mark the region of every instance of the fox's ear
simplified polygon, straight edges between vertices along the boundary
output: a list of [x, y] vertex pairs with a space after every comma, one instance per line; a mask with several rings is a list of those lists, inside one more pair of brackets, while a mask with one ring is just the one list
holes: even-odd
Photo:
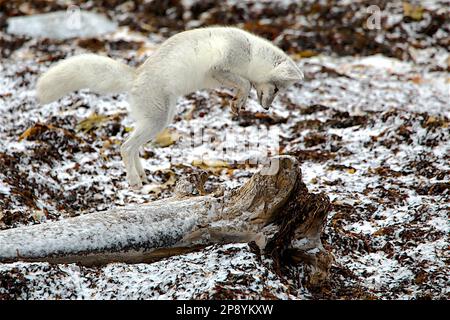
[[302, 71], [301, 70], [294, 62], [290, 61], [285, 61], [279, 65], [275, 68], [272, 74], [272, 77], [273, 81], [288, 82], [295, 82], [303, 80], [304, 76]]

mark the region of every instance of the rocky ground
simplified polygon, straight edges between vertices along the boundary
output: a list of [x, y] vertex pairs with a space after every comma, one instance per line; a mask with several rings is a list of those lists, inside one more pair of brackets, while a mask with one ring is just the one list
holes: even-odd
[[[321, 240], [336, 258], [328, 284], [318, 289], [302, 288], [301, 271], [294, 268], [283, 278], [273, 272], [270, 262], [254, 253], [248, 245], [215, 246], [198, 253], [188, 254], [146, 265], [117, 264], [96, 268], [38, 263], [0, 264], [0, 299], [85, 298], [149, 298], [386, 299], [448, 299], [450, 295], [449, 271], [450, 153], [449, 125], [450, 109], [449, 6], [447, 1], [401, 2], [363, 1], [359, 4], [310, 2], [228, 1], [201, 1], [127, 2], [115, 5], [114, 1], [92, 2], [80, 6], [84, 10], [94, 10], [107, 15], [120, 26], [117, 32], [93, 38], [54, 40], [6, 34], [6, 19], [11, 16], [33, 14], [67, 8], [64, 3], [50, 1], [20, 2], [0, 2], [0, 112], [0, 230], [85, 214], [131, 203], [146, 203], [156, 199], [171, 196], [176, 179], [201, 169], [208, 171], [207, 192], [221, 186], [231, 189], [246, 181], [259, 167], [248, 162], [253, 158], [273, 154], [290, 154], [302, 161], [303, 179], [312, 192], [325, 192], [332, 199], [332, 209]], [[226, 89], [196, 92], [179, 99], [175, 121], [157, 141], [146, 145], [141, 155], [151, 183], [138, 192], [129, 190], [119, 152], [120, 145], [132, 129], [133, 121], [127, 115], [126, 95], [99, 96], [84, 89], [45, 106], [38, 105], [34, 97], [36, 80], [50, 65], [63, 58], [85, 52], [101, 53], [132, 65], [142, 64], [162, 40], [181, 30], [212, 24], [234, 24], [266, 37], [291, 54], [305, 72], [306, 79], [277, 98], [272, 109], [266, 112], [259, 107], [253, 92], [245, 112], [232, 117], [228, 105], [233, 93]], [[366, 7], [377, 4], [381, 10], [381, 29], [368, 30]]]

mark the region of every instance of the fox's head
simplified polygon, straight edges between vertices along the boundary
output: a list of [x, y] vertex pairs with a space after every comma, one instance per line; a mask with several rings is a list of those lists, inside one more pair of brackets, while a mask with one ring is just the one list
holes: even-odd
[[281, 63], [272, 70], [268, 76], [267, 81], [253, 84], [257, 92], [258, 99], [261, 106], [265, 109], [269, 109], [274, 99], [278, 93], [283, 91], [296, 82], [303, 80], [304, 76], [303, 73], [297, 65], [291, 60], [287, 59]]

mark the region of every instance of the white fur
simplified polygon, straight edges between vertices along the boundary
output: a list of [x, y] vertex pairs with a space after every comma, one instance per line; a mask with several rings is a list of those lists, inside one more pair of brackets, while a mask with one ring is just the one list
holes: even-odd
[[220, 86], [227, 86], [236, 90], [236, 98], [231, 102], [232, 111], [236, 113], [244, 106], [252, 85], [256, 87], [262, 106], [267, 110], [276, 94], [276, 90], [285, 88], [295, 82], [303, 79], [303, 74], [296, 64], [281, 50], [266, 40], [236, 28], [212, 27], [182, 32], [168, 39], [136, 70], [109, 58], [91, 54], [73, 57], [63, 61], [50, 69], [39, 80], [37, 86], [37, 96], [41, 103], [51, 102], [71, 91], [87, 88], [99, 93], [129, 92], [131, 116], [137, 121], [135, 129], [120, 149], [127, 172], [127, 178], [132, 188], [140, 188], [147, 175], [141, 166], [138, 153], [139, 147], [152, 139], [170, 123], [174, 115], [178, 97], [200, 89], [211, 89]]
[[135, 75], [135, 70], [128, 66], [110, 58], [93, 54], [85, 54], [69, 58], [59, 63], [46, 72], [37, 82], [37, 97], [40, 103], [45, 104], [56, 100], [70, 92], [85, 88], [88, 88], [97, 93], [103, 94], [110, 93], [118, 93], [128, 91], [130, 88]]

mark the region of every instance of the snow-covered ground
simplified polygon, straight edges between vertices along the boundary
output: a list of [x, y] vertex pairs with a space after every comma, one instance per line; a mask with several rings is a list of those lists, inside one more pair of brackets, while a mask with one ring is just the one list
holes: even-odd
[[0, 298], [122, 298], [126, 299], [203, 298], [360, 298], [406, 299], [421, 298], [444, 299], [450, 297], [449, 241], [450, 183], [450, 73], [419, 62], [403, 61], [378, 54], [365, 57], [334, 57], [322, 55], [297, 60], [307, 78], [278, 97], [268, 112], [258, 106], [253, 91], [245, 112], [238, 117], [231, 116], [228, 105], [233, 93], [226, 89], [197, 92], [178, 100], [178, 113], [165, 138], [158, 143], [148, 143], [141, 154], [151, 185], [138, 192], [128, 189], [118, 148], [134, 125], [127, 113], [126, 95], [99, 96], [86, 90], [69, 95], [56, 102], [43, 106], [37, 104], [34, 96], [37, 77], [58, 59], [95, 49], [132, 65], [140, 64], [156, 47], [155, 39], [122, 27], [115, 33], [99, 37], [100, 44], [90, 41], [55, 41], [31, 39], [0, 63], [0, 229], [6, 229], [28, 224], [42, 223], [134, 203], [144, 203], [173, 194], [173, 181], [186, 174], [201, 168], [211, 173], [205, 188], [210, 191], [222, 185], [230, 189], [245, 182], [260, 166], [247, 162], [273, 154], [292, 154], [302, 161], [303, 179], [311, 192], [325, 192], [332, 199], [332, 210], [324, 230], [323, 241], [336, 258], [329, 283], [319, 290], [311, 292], [301, 287], [297, 270], [292, 269], [292, 276], [282, 279], [272, 271], [269, 261], [261, 260], [245, 244], [210, 247], [201, 252], [166, 259], [157, 263], [136, 265], [116, 264], [95, 268], [37, 263], [0, 264]]
[[[246, 244], [209, 247], [200, 252], [183, 255], [150, 264], [111, 264], [101, 268], [88, 268], [75, 265], [50, 265], [46, 263], [17, 263], [0, 265], [0, 275], [3, 284], [16, 286], [20, 293], [15, 297], [22, 299], [179, 299], [295, 299], [301, 298], [301, 292], [294, 295], [289, 288], [275, 273], [260, 262], [255, 254], [251, 252]], [[17, 283], [24, 283], [22, 289]], [[25, 273], [25, 283], [21, 278]]]

